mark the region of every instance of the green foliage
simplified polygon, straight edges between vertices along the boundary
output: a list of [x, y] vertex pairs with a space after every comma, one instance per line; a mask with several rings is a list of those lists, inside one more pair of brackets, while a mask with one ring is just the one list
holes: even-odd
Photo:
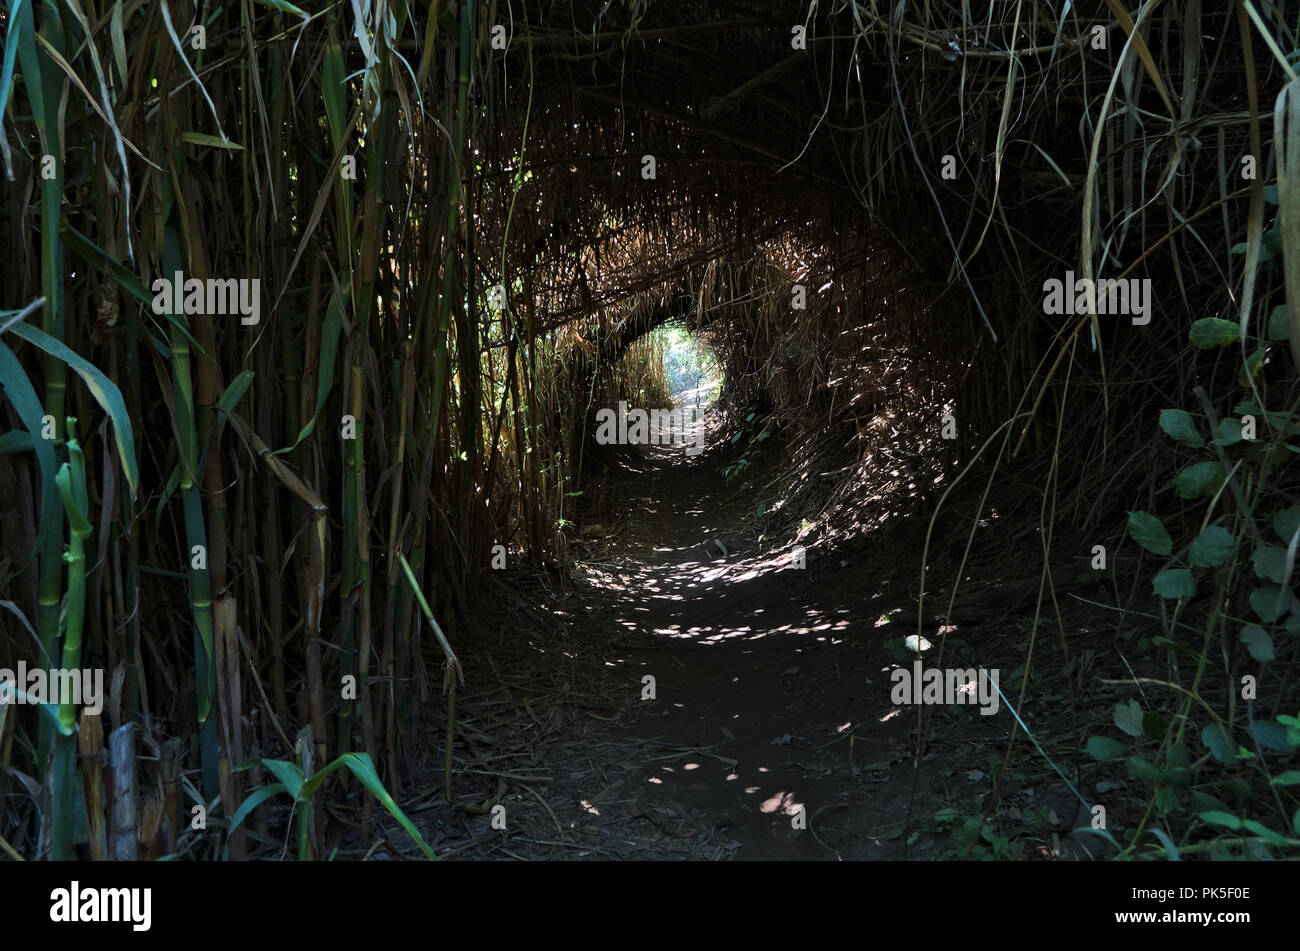
[[721, 371], [711, 349], [696, 335], [687, 330], [683, 324], [670, 324], [655, 331], [661, 343], [663, 366], [668, 385], [673, 395], [694, 389], [720, 377]]
[[438, 858], [425, 842], [419, 832], [384, 787], [369, 756], [363, 753], [348, 753], [340, 756], [312, 776], [305, 778], [300, 764], [278, 759], [257, 759], [240, 765], [238, 769], [243, 770], [258, 764], [272, 773], [278, 781], [255, 790], [241, 805], [232, 818], [229, 832], [234, 832], [253, 809], [272, 796], [284, 793], [293, 799], [298, 812], [299, 860], [307, 860], [311, 857], [309, 835], [313, 798], [330, 774], [341, 768], [347, 768], [384, 807], [412, 838], [430, 861]]
[[741, 427], [732, 435], [730, 442], [734, 445], [748, 438], [744, 453], [737, 461], [723, 468], [721, 473], [728, 482], [746, 473], [757, 457], [759, 446], [771, 436], [772, 419], [764, 421], [762, 428], [758, 428], [757, 413], [751, 412], [745, 416]]
[[1161, 521], [1155, 516], [1145, 512], [1128, 512], [1128, 533], [1146, 550], [1158, 555], [1167, 556], [1172, 552], [1172, 539]]
[[[1235, 690], [1246, 670], [1263, 679], [1279, 657], [1293, 657], [1300, 628], [1300, 602], [1294, 589], [1296, 548], [1300, 538], [1300, 506], [1274, 507], [1277, 495], [1269, 477], [1300, 448], [1292, 443], [1300, 428], [1290, 413], [1264, 411], [1254, 381], [1265, 352], [1262, 347], [1241, 358], [1239, 382], [1252, 392], [1233, 409], [1238, 416], [1209, 421], [1181, 409], [1167, 408], [1159, 413], [1159, 427], [1174, 443], [1201, 456], [1184, 463], [1168, 484], [1200, 525], [1175, 529], [1150, 512], [1128, 513], [1128, 536], [1157, 559], [1152, 575], [1152, 591], [1169, 602], [1166, 634], [1139, 642], [1169, 652], [1171, 658], [1191, 658], [1195, 674], [1181, 689], [1180, 710], [1151, 710], [1152, 695], [1124, 700], [1113, 709], [1113, 722], [1129, 742], [1096, 735], [1087, 742], [1087, 754], [1100, 763], [1122, 763], [1129, 776], [1147, 786], [1150, 803], [1141, 825], [1131, 836], [1125, 853], [1142, 846], [1170, 858], [1186, 852], [1207, 852], [1213, 857], [1268, 857], [1275, 849], [1293, 855], [1300, 846], [1300, 802], [1293, 792], [1297, 771], [1277, 768], [1300, 748], [1300, 718], [1248, 716], [1257, 685], [1215, 710], [1201, 693], [1206, 671], [1219, 656], [1228, 663], [1221, 676]], [[1207, 317], [1192, 324], [1189, 337], [1198, 348], [1227, 347], [1241, 343], [1242, 327], [1231, 321]], [[1204, 640], [1198, 644], [1181, 639], [1179, 616], [1193, 604], [1203, 615]], [[1274, 311], [1268, 337], [1281, 339], [1285, 315]], [[1221, 654], [1215, 640], [1221, 636], [1228, 651]], [[1186, 742], [1188, 727], [1200, 744]], [[1262, 758], [1261, 749], [1284, 755]]]
[[1160, 425], [1162, 430], [1181, 444], [1193, 448], [1200, 448], [1204, 445], [1204, 441], [1198, 431], [1190, 414], [1185, 411], [1177, 409], [1163, 409], [1160, 415]]
[[1219, 318], [1203, 318], [1194, 322], [1191, 329], [1190, 338], [1193, 344], [1200, 348], [1205, 349], [1231, 344], [1240, 339], [1240, 328], [1236, 323]]

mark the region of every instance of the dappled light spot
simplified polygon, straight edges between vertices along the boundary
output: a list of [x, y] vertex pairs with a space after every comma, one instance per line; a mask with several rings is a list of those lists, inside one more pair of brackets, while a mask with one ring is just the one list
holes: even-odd
[[792, 816], [799, 812], [804, 806], [795, 800], [792, 793], [784, 792], [779, 792], [774, 794], [760, 804], [759, 809], [763, 814], [775, 814], [780, 813]]

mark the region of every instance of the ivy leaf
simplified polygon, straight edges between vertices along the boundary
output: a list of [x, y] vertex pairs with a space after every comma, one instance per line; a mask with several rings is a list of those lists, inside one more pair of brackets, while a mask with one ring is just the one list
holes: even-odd
[[1287, 731], [1281, 724], [1264, 721], [1255, 721], [1251, 726], [1251, 732], [1261, 747], [1278, 752], [1287, 753], [1292, 751], [1288, 743]]
[[1243, 439], [1242, 431], [1243, 427], [1240, 419], [1226, 418], [1221, 420], [1215, 432], [1215, 436], [1211, 443], [1217, 446], [1225, 447], [1240, 443]]
[[1262, 347], [1256, 349], [1245, 361], [1238, 374], [1238, 382], [1244, 387], [1249, 387], [1254, 379], [1258, 377], [1268, 352]]
[[1191, 342], [1199, 348], [1204, 349], [1236, 343], [1240, 338], [1240, 329], [1237, 323], [1219, 318], [1202, 318], [1193, 323], [1189, 335]]
[[1120, 703], [1115, 706], [1113, 713], [1113, 718], [1117, 727], [1130, 736], [1139, 737], [1143, 736], [1143, 711], [1136, 700], [1131, 699], [1125, 703]]
[[1276, 306], [1270, 315], [1267, 325], [1267, 336], [1270, 341], [1285, 341], [1289, 339], [1289, 323], [1286, 304]]
[[1250, 605], [1260, 619], [1266, 623], [1276, 622], [1289, 607], [1288, 599], [1284, 596], [1281, 587], [1276, 584], [1266, 584], [1254, 589], [1249, 596]]
[[1200, 533], [1189, 548], [1189, 564], [1194, 567], [1215, 567], [1224, 563], [1233, 549], [1234, 540], [1230, 532], [1220, 526], [1208, 525]]
[[1168, 556], [1172, 550], [1172, 540], [1162, 522], [1151, 513], [1130, 511], [1128, 515], [1128, 530], [1130, 535], [1142, 548], [1157, 555]]
[[1162, 740], [1168, 729], [1168, 721], [1156, 713], [1149, 711], [1143, 714], [1143, 732], [1147, 737], [1158, 741]]
[[1259, 548], [1252, 554], [1252, 563], [1256, 575], [1260, 578], [1280, 584], [1284, 576], [1286, 555], [1286, 550], [1279, 546], [1267, 545]]
[[1228, 765], [1233, 764], [1235, 750], [1231, 739], [1223, 728], [1217, 724], [1210, 724], [1203, 728], [1201, 735], [1201, 740], [1216, 760], [1223, 764]]
[[1125, 762], [1130, 774], [1136, 778], [1155, 783], [1163, 783], [1165, 779], [1165, 772], [1155, 765], [1142, 757], [1132, 756]]
[[1270, 411], [1262, 413], [1270, 426], [1289, 435], [1294, 435], [1300, 433], [1300, 426], [1297, 422], [1295, 416], [1288, 412], [1275, 412]]
[[1197, 429], [1194, 421], [1191, 415], [1185, 411], [1177, 409], [1163, 409], [1160, 413], [1159, 424], [1161, 429], [1178, 443], [1191, 448], [1200, 448], [1204, 446], [1204, 441]]
[[1250, 624], [1242, 627], [1241, 632], [1241, 641], [1247, 645], [1251, 657], [1262, 663], [1272, 662], [1275, 658], [1273, 642], [1267, 631], [1258, 625]]
[[1212, 495], [1219, 490], [1225, 480], [1225, 476], [1218, 462], [1208, 461], [1191, 465], [1178, 473], [1173, 482], [1174, 491], [1183, 499], [1191, 499]]
[[1114, 759], [1124, 754], [1126, 747], [1117, 741], [1105, 736], [1094, 736], [1089, 739], [1086, 745], [1086, 752], [1096, 760], [1103, 761]]
[[1153, 580], [1153, 588], [1154, 592], [1164, 598], [1174, 600], [1194, 596], [1196, 589], [1195, 581], [1190, 570], [1184, 569], [1168, 569], [1157, 574]]
[[1276, 513], [1272, 520], [1272, 526], [1284, 543], [1289, 544], [1291, 539], [1300, 528], [1300, 505], [1293, 505]]

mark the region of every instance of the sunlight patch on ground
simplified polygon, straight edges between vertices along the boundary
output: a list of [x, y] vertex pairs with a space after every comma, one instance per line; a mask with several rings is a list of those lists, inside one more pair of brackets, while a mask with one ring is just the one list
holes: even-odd
[[777, 792], [771, 796], [760, 805], [760, 811], [765, 814], [783, 813], [790, 816], [794, 816], [803, 808], [803, 804], [796, 802], [792, 793], [784, 792]]

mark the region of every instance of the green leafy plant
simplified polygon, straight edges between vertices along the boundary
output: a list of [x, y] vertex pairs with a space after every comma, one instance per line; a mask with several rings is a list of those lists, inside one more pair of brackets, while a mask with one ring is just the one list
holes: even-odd
[[272, 759], [256, 759], [240, 765], [237, 769], [244, 770], [258, 764], [270, 771], [279, 781], [255, 790], [241, 805], [232, 818], [230, 828], [232, 833], [257, 806], [273, 796], [286, 794], [293, 800], [297, 818], [298, 857], [304, 861], [311, 859], [311, 820], [314, 797], [330, 774], [341, 768], [347, 768], [374, 798], [380, 802], [411, 837], [430, 860], [438, 860], [436, 855], [384, 787], [369, 756], [363, 753], [348, 753], [340, 756], [312, 776], [304, 778], [302, 765], [284, 760]]
[[752, 411], [745, 416], [742, 426], [732, 436], [730, 441], [733, 445], [748, 437], [749, 441], [741, 458], [722, 469], [723, 477], [729, 481], [747, 471], [756, 457], [758, 446], [771, 436], [773, 421], [769, 418], [759, 430], [755, 431], [757, 427], [757, 413]]
[[[1184, 501], [1209, 500], [1194, 534], [1179, 541], [1161, 519], [1148, 511], [1129, 511], [1127, 533], [1144, 551], [1164, 560], [1151, 579], [1152, 591], [1168, 604], [1165, 634], [1139, 643], [1168, 651], [1171, 670], [1178, 672], [1180, 661], [1195, 664], [1190, 684], [1169, 683], [1183, 694], [1181, 711], [1169, 718], [1131, 698], [1113, 708], [1114, 725], [1131, 740], [1126, 744], [1101, 735], [1090, 738], [1086, 751], [1099, 762], [1123, 760], [1129, 774], [1147, 785], [1151, 803], [1128, 849], [1140, 843], [1148, 826], [1156, 849], [1170, 858], [1191, 851], [1209, 851], [1225, 857], [1235, 849], [1254, 858], [1272, 848], [1300, 848], [1300, 804], [1288, 788], [1300, 784], [1300, 771], [1286, 770], [1271, 776], [1268, 761], [1294, 756], [1300, 745], [1295, 717], [1255, 720], [1253, 686], [1243, 691], [1247, 722], [1241, 723], [1237, 692], [1229, 687], [1226, 709], [1216, 709], [1201, 695], [1216, 633], [1223, 639], [1224, 681], [1236, 684], [1228, 642], [1237, 641], [1262, 672], [1279, 656], [1277, 637], [1300, 637], [1300, 604], [1293, 585], [1297, 545], [1300, 541], [1300, 506], [1287, 506], [1257, 517], [1276, 495], [1269, 487], [1272, 471], [1300, 449], [1292, 440], [1300, 428], [1292, 413], [1265, 411], [1254, 380], [1268, 355], [1270, 343], [1288, 338], [1285, 308], [1275, 310], [1262, 340], [1249, 355], [1244, 345], [1239, 381], [1252, 395], [1234, 406], [1234, 417], [1217, 419], [1205, 391], [1197, 390], [1204, 412], [1199, 418], [1180, 408], [1161, 410], [1158, 426], [1171, 440], [1200, 455], [1173, 475], [1171, 488]], [[1242, 328], [1234, 322], [1205, 317], [1191, 325], [1190, 342], [1204, 350], [1243, 344]], [[1178, 619], [1192, 599], [1209, 594], [1202, 643], [1190, 643], [1178, 632], [1197, 629]], [[1167, 822], [1179, 809], [1189, 809], [1194, 817], [1180, 844], [1149, 823], [1155, 814]], [[1278, 822], [1266, 822], [1240, 813], [1255, 803], [1275, 808]], [[1200, 721], [1199, 746], [1186, 733], [1194, 718]], [[1262, 785], [1271, 795], [1253, 801], [1251, 793]]]

